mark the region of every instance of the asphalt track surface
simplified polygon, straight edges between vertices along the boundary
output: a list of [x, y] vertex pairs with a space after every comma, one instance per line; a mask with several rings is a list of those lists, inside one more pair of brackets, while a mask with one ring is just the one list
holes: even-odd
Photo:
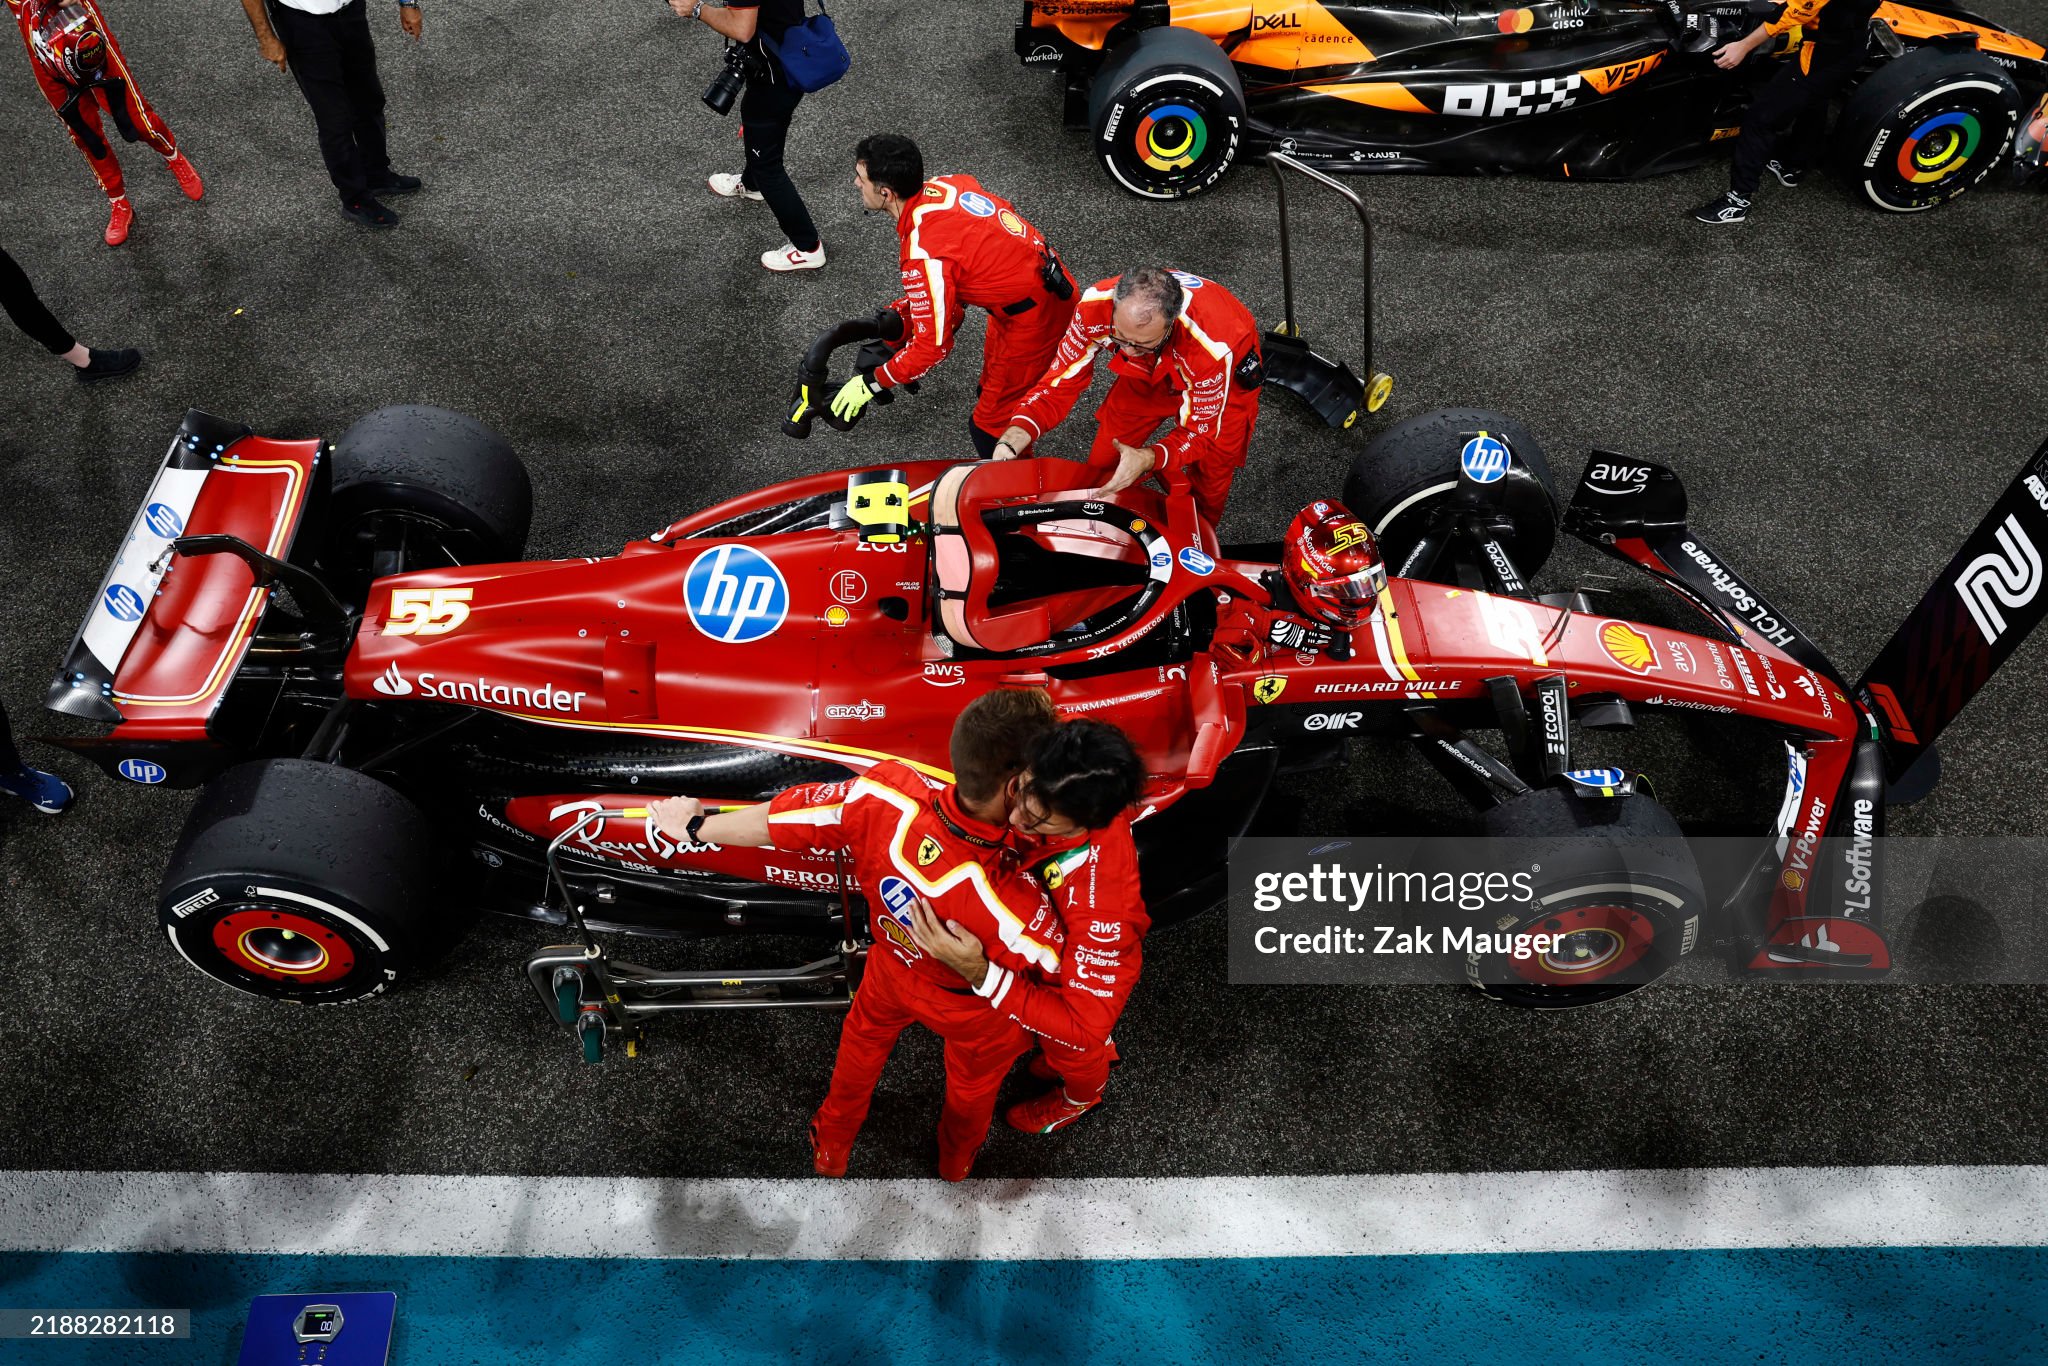
[[[437, 3], [418, 48], [374, 5], [397, 164], [427, 180], [396, 233], [370, 235], [337, 215], [299, 94], [259, 57], [233, 5], [113, 5], [130, 63], [210, 185], [189, 205], [147, 149], [121, 147], [138, 221], [126, 248], [102, 246], [103, 201], [17, 59], [0, 60], [1, 238], [80, 337], [149, 353], [140, 376], [89, 390], [12, 333], [0, 406], [0, 686], [21, 731], [74, 729], [34, 708], [183, 410], [194, 405], [276, 435], [330, 434], [382, 403], [431, 402], [471, 412], [512, 439], [535, 476], [534, 555], [601, 554], [709, 501], [822, 466], [958, 453], [977, 355], [971, 337], [919, 399], [800, 446], [776, 430], [794, 359], [819, 327], [884, 303], [894, 284], [895, 236], [851, 191], [850, 144], [869, 130], [916, 135], [935, 170], [970, 170], [1018, 204], [1088, 277], [1154, 258], [1229, 282], [1270, 323], [1280, 302], [1270, 183], [1253, 171], [1193, 204], [1143, 205], [1116, 192], [1058, 120], [1058, 90], [1010, 55], [1011, 3], [866, 3], [835, 9], [860, 65], [800, 111], [791, 160], [832, 256], [822, 273], [773, 278], [753, 258], [781, 240], [762, 207], [712, 200], [702, 175], [738, 166], [737, 128], [696, 103], [716, 67], [715, 41], [654, 4]], [[1415, 178], [1363, 181], [1379, 232], [1377, 363], [1398, 377], [1386, 419], [1473, 402], [1520, 416], [1568, 481], [1593, 445], [1657, 457], [1683, 472], [1702, 534], [1850, 669], [1868, 659], [2048, 427], [2039, 349], [2043, 199], [1990, 191], [1902, 220], [1859, 208], [1830, 182], [1764, 193], [1745, 229], [1698, 228], [1680, 215], [1726, 183], [1717, 167], [1633, 185]], [[1053, 1140], [996, 1131], [978, 1175], [1226, 1175], [1865, 1163], [2028, 1163], [2048, 1159], [2040, 988], [1663, 986], [1614, 1009], [1537, 1018], [1450, 988], [1230, 988], [1218, 915], [1154, 938], [1109, 1108]], [[156, 931], [152, 892], [189, 798], [114, 784], [59, 758], [83, 799], [61, 822], [0, 803], [1, 1167], [112, 1169], [791, 1177], [808, 1171], [802, 1123], [823, 1089], [838, 1021], [831, 1013], [731, 1013], [668, 1023], [645, 1061], [584, 1068], [517, 975], [538, 931], [487, 924], [426, 984], [368, 1008], [299, 1012], [240, 998], [182, 966]], [[1944, 740], [1948, 781], [1893, 826], [1917, 834], [2038, 834], [2048, 822], [2039, 739], [2048, 727], [2048, 647], [2034, 643]], [[1717, 829], [1768, 816], [1776, 762], [1706, 726], [1653, 721], [1607, 753], [1655, 771], [1681, 820]], [[1305, 500], [1335, 491], [1365, 435], [1333, 433], [1274, 398], [1224, 526], [1226, 539], [1270, 537]], [[1292, 783], [1272, 827], [1320, 834], [1456, 811], [1441, 782], [1394, 745], [1370, 745], [1344, 780]], [[940, 1064], [932, 1039], [908, 1038], [885, 1080], [854, 1174], [928, 1173]], [[1319, 347], [1357, 357], [1356, 240], [1348, 215], [1327, 204], [1303, 211], [1302, 326]], [[647, 961], [789, 962], [790, 945], [761, 941], [628, 952]], [[2048, 3], [1986, 0], [1986, 10], [2027, 34], [2048, 34]], [[1589, 551], [1566, 546], [1542, 580], [1556, 588], [1605, 569]], [[1616, 606], [1654, 613], [1657, 599], [1633, 589]]]

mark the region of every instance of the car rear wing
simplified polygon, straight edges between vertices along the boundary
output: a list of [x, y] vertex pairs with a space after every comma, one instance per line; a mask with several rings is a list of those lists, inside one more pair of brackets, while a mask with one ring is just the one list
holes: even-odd
[[1563, 520], [1566, 529], [1595, 547], [1647, 570], [1745, 647], [1775, 652], [1842, 684], [1842, 675], [1816, 643], [1740, 576], [1687, 525], [1688, 499], [1677, 473], [1655, 462], [1601, 450], [1593, 451]]
[[[59, 712], [117, 725], [117, 735], [149, 746], [207, 739], [207, 725], [246, 653], [271, 592], [272, 571], [298, 577], [298, 570], [280, 563], [289, 555], [315, 482], [324, 475], [319, 440], [279, 441], [255, 436], [246, 428], [193, 409], [185, 417], [48, 692], [47, 705]], [[162, 781], [160, 762], [147, 759], [158, 771], [143, 781]]]
[[1890, 779], [1899, 780], [2048, 614], [2048, 593], [2044, 593], [2044, 553], [2048, 553], [2048, 442], [2044, 442], [2016, 475], [1856, 683], [1853, 693], [1878, 720]]

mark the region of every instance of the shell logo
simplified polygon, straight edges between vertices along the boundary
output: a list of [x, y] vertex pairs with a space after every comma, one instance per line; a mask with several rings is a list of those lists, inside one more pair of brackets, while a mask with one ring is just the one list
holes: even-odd
[[1632, 672], [1644, 674], [1659, 667], [1659, 661], [1652, 643], [1648, 637], [1628, 624], [1617, 621], [1609, 621], [1600, 628], [1599, 637], [1603, 649], [1616, 663]]
[[1023, 238], [1028, 234], [1022, 219], [1009, 209], [1004, 209], [998, 212], [997, 218], [999, 223], [1005, 231], [1016, 237]]

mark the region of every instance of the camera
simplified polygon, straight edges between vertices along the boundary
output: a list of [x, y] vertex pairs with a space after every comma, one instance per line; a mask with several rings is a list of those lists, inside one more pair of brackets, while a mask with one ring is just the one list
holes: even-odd
[[744, 45], [727, 45], [724, 54], [724, 65], [702, 97], [704, 105], [721, 116], [728, 116], [750, 74], [750, 58]]

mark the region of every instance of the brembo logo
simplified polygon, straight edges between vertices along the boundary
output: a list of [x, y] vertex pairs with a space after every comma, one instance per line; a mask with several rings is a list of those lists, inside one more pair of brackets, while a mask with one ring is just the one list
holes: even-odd
[[2039, 553], [2014, 514], [2008, 516], [1995, 534], [1999, 549], [1980, 555], [1964, 569], [1955, 587], [1987, 644], [1995, 644], [2009, 626], [2000, 608], [2017, 609], [2029, 605], [2039, 593], [2043, 579], [2043, 564]]

